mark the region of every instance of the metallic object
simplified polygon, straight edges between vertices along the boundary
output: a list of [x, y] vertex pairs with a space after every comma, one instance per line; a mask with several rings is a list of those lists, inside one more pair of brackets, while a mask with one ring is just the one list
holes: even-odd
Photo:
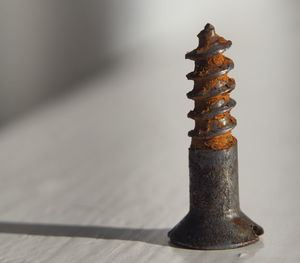
[[188, 133], [192, 140], [189, 152], [190, 190], [190, 211], [168, 234], [172, 243], [179, 246], [196, 249], [225, 249], [241, 247], [258, 241], [258, 236], [263, 234], [263, 229], [244, 214], [239, 207], [238, 176], [237, 141], [231, 134], [231, 130], [236, 126], [236, 121], [230, 114], [231, 109], [235, 106], [235, 101], [230, 98], [230, 92], [235, 88], [235, 81], [226, 75], [234, 66], [233, 61], [222, 54], [225, 50], [231, 46], [231, 42], [217, 35], [212, 25], [207, 24], [204, 29], [198, 34], [199, 44], [196, 49], [186, 54], [186, 58], [195, 61], [195, 70], [187, 75], [188, 79], [194, 80], [194, 89], [186, 95], [195, 102], [195, 108], [187, 116], [195, 120], [195, 128]]

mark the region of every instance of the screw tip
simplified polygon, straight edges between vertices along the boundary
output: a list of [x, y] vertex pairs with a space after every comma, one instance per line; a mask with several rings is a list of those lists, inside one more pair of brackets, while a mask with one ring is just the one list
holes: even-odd
[[206, 46], [208, 45], [210, 41], [214, 40], [216, 37], [215, 29], [213, 25], [209, 23], [207, 23], [204, 28], [198, 35], [198, 36], [200, 43], [201, 46]]
[[209, 23], [208, 22], [205, 26], [204, 30], [207, 31], [215, 30], [214, 26], [211, 24]]

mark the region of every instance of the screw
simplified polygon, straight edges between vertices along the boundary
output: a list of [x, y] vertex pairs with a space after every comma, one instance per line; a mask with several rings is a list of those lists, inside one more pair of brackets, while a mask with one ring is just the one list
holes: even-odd
[[235, 87], [235, 81], [226, 75], [234, 66], [233, 61], [223, 55], [223, 52], [231, 46], [232, 42], [224, 39], [215, 33], [215, 29], [211, 24], [207, 24], [204, 29], [198, 34], [199, 44], [197, 48], [186, 54], [186, 58], [195, 61], [195, 70], [187, 75], [187, 78], [194, 81], [194, 89], [187, 94], [188, 98], [194, 100], [195, 107], [187, 116], [195, 120], [195, 128], [188, 134], [192, 138], [189, 153], [190, 193], [190, 211], [168, 234], [172, 243], [178, 246], [196, 249], [225, 249], [241, 247], [258, 241], [258, 236], [264, 233], [262, 228], [246, 216], [239, 208], [238, 176], [237, 141], [230, 132], [236, 125], [236, 121], [230, 114], [231, 109], [236, 105], [235, 101], [230, 98], [230, 93]]

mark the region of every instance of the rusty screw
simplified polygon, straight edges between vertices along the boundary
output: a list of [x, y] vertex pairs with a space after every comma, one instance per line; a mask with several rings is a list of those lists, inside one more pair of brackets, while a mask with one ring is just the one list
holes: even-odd
[[263, 229], [244, 214], [240, 209], [239, 203], [238, 180], [237, 141], [230, 132], [236, 126], [236, 121], [230, 114], [231, 109], [236, 105], [235, 101], [230, 98], [230, 92], [235, 88], [235, 81], [226, 75], [234, 66], [233, 61], [222, 54], [232, 43], [217, 35], [214, 28], [211, 24], [207, 24], [204, 29], [198, 34], [199, 44], [197, 48], [186, 54], [186, 58], [195, 61], [195, 70], [188, 74], [187, 78], [194, 81], [194, 89], [186, 95], [195, 102], [195, 108], [187, 116], [195, 120], [195, 128], [188, 133], [192, 139], [189, 151], [190, 191], [190, 211], [168, 234], [172, 243], [179, 246], [196, 249], [226, 249], [244, 246], [258, 241], [258, 236], [263, 234]]

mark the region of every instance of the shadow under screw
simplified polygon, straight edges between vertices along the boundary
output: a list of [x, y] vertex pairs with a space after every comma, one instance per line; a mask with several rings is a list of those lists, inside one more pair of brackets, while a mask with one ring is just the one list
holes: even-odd
[[168, 246], [168, 242], [167, 233], [170, 229], [147, 229], [129, 228], [115, 227], [93, 226], [69, 225], [51, 224], [29, 223], [20, 223], [4, 222], [0, 222], [0, 233], [23, 234], [30, 235], [49, 236], [72, 237], [79, 237], [101, 239], [123, 240], [132, 241], [138, 241], [158, 245], [164, 246]]
[[150, 229], [128, 228], [118, 227], [96, 226], [71, 225], [55, 224], [28, 223], [10, 222], [0, 222], [0, 233], [33, 235], [42, 236], [50, 236], [82, 238], [90, 238], [112, 240], [137, 241], [160, 246], [169, 246], [172, 250], [173, 255], [182, 258], [183, 262], [189, 263], [201, 261], [206, 262], [219, 262], [226, 263], [243, 262], [254, 256], [264, 245], [262, 241], [260, 241], [250, 246], [239, 248], [224, 250], [214, 250], [208, 251], [177, 248], [170, 244], [167, 235], [169, 229]]

